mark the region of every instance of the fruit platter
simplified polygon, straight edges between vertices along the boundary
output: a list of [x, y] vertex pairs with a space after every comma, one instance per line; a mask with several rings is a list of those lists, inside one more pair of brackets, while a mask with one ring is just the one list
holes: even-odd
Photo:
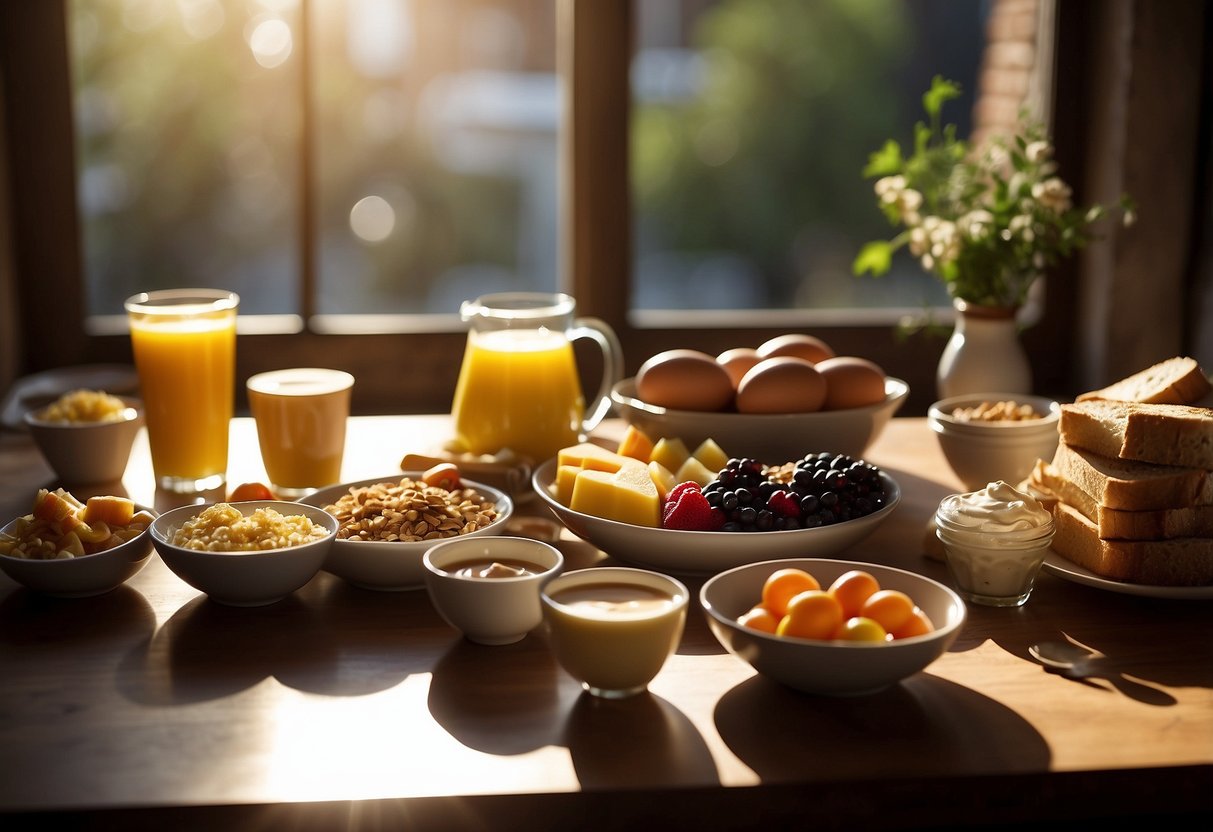
[[642, 567], [688, 575], [708, 575], [754, 561], [806, 556], [825, 557], [844, 551], [867, 536], [896, 509], [901, 493], [896, 480], [875, 466], [842, 454], [816, 453], [774, 467], [750, 458], [727, 457], [717, 443], [708, 439], [689, 454], [681, 439], [653, 439], [631, 425], [615, 452], [593, 444], [572, 445], [534, 471], [533, 490], [569, 530], [619, 560]]

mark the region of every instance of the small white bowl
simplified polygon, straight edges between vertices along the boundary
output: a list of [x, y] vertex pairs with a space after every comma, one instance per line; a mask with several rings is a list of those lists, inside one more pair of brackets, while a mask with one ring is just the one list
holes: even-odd
[[204, 592], [214, 601], [231, 606], [261, 606], [281, 600], [306, 584], [319, 572], [332, 546], [338, 525], [337, 520], [322, 509], [288, 501], [265, 500], [230, 503], [246, 517], [259, 508], [271, 508], [285, 516], [303, 515], [328, 532], [323, 538], [297, 546], [260, 551], [206, 551], [184, 548], [170, 542], [174, 532], [205, 509], [206, 505], [188, 505], [165, 512], [154, 521], [150, 529], [152, 543], [169, 569], [189, 585]]
[[[874, 564], [834, 560], [806, 559], [756, 563], [729, 570], [706, 581], [698, 594], [712, 632], [728, 651], [752, 666], [760, 673], [801, 692], [834, 696], [852, 696], [873, 693], [886, 688], [922, 670], [944, 653], [957, 638], [967, 615], [965, 605], [957, 593], [942, 584], [912, 572]], [[854, 643], [782, 637], [748, 628], [738, 623], [736, 619], [760, 601], [763, 584], [774, 570], [791, 567], [806, 570], [825, 587], [845, 572], [859, 568], [875, 576], [882, 589], [902, 590], [927, 614], [936, 629], [924, 635], [881, 643]]]
[[[360, 588], [383, 591], [395, 591], [419, 589], [425, 586], [426, 571], [422, 562], [423, 554], [438, 541], [401, 542], [370, 541], [339, 539], [335, 541], [322, 569]], [[405, 472], [327, 487], [300, 498], [299, 503], [320, 508], [334, 504], [351, 489], [389, 482], [398, 482], [405, 477], [418, 481], [423, 472]], [[495, 488], [465, 479], [464, 486], [475, 490], [496, 507], [497, 517], [492, 523], [463, 537], [478, 538], [503, 534], [513, 510], [513, 500], [505, 493]]]
[[[463, 536], [434, 544], [423, 556], [426, 586], [432, 603], [445, 621], [473, 642], [489, 645], [502, 645], [517, 642], [542, 623], [540, 593], [544, 584], [562, 570], [564, 562], [562, 554], [550, 544], [525, 538], [501, 536], [481, 537]], [[523, 575], [506, 577], [479, 577], [457, 574], [459, 569], [472, 563], [523, 563], [534, 566]]]
[[40, 451], [63, 484], [72, 485], [118, 482], [122, 479], [128, 463], [133, 442], [144, 422], [143, 404], [136, 398], [119, 397], [128, 405], [123, 418], [110, 421], [84, 422], [47, 421], [40, 418], [43, 409], [25, 413], [24, 421]]
[[[29, 589], [51, 596], [66, 598], [90, 597], [111, 591], [136, 575], [145, 567], [152, 552], [152, 540], [149, 528], [126, 543], [111, 549], [81, 557], [50, 560], [27, 559], [0, 555], [0, 569], [11, 578]], [[155, 516], [157, 511], [149, 507], [136, 504], [136, 512], [145, 511]], [[0, 532], [11, 533], [16, 519], [2, 528]]]
[[[950, 466], [967, 489], [979, 489], [998, 479], [1017, 486], [1029, 475], [1037, 459], [1052, 461], [1059, 439], [1058, 426], [1060, 415], [1060, 403], [1044, 397], [1021, 394], [987, 393], [953, 397], [936, 402], [928, 409], [928, 425], [935, 435]], [[992, 403], [1010, 401], [1031, 406], [1043, 418], [1018, 421], [987, 421], [958, 419], [952, 415], [955, 409], [977, 406], [984, 402]]]
[[839, 553], [863, 540], [891, 515], [900, 501], [900, 486], [883, 470], [880, 475], [887, 498], [884, 507], [866, 516], [817, 528], [758, 532], [687, 531], [641, 526], [602, 518], [572, 510], [555, 499], [550, 490], [555, 478], [557, 460], [552, 459], [540, 466], [532, 477], [533, 487], [541, 499], [570, 531], [621, 561], [648, 569], [685, 575], [709, 575], [744, 564], [768, 559], [831, 555]]
[[663, 437], [680, 438], [692, 449], [707, 438], [712, 438], [733, 457], [751, 457], [772, 466], [792, 461], [810, 453], [823, 451], [861, 457], [904, 402], [909, 392], [908, 383], [890, 376], [886, 381], [886, 395], [883, 402], [866, 407], [798, 414], [745, 414], [734, 412], [701, 412], [669, 409], [647, 403], [637, 398], [634, 378], [625, 379], [614, 386], [611, 397], [616, 409], [625, 419], [655, 440]]

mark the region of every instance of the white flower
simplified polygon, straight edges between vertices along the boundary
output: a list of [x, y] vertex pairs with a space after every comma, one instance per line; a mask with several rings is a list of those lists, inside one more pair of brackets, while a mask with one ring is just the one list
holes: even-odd
[[1033, 218], [1027, 214], [1021, 214], [1013, 217], [1010, 221], [1005, 239], [1010, 240], [1012, 236], [1018, 236], [1025, 242], [1032, 242], [1035, 237], [1035, 233], [1033, 225]]
[[1122, 221], [1124, 227], [1130, 227], [1136, 222], [1136, 213], [1132, 210], [1125, 210]]
[[923, 227], [915, 227], [910, 232], [908, 245], [912, 255], [916, 257], [920, 257], [927, 252], [929, 245], [928, 235], [926, 231]]
[[963, 235], [974, 240], [979, 240], [987, 236], [994, 219], [993, 215], [983, 209], [976, 209], [961, 217], [957, 223]]
[[880, 178], [876, 183], [874, 187], [876, 193], [882, 202], [889, 204], [896, 203], [899, 199], [901, 194], [906, 188], [906, 180], [904, 176], [898, 175]]
[[1053, 150], [1049, 143], [1044, 141], [1035, 141], [1028, 144], [1025, 150], [1025, 155], [1028, 161], [1032, 163], [1037, 163], [1045, 161], [1052, 157]]
[[1032, 195], [1041, 205], [1058, 213], [1068, 210], [1071, 206], [1071, 188], [1058, 177], [1052, 177], [1041, 182], [1034, 184], [1032, 188]]

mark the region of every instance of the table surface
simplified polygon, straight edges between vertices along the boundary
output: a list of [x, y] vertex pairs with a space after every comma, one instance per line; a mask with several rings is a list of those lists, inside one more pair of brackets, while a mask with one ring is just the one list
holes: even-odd
[[[0, 812], [11, 819], [35, 820], [52, 810], [62, 823], [209, 828], [214, 825], [372, 828], [385, 825], [474, 828], [615, 826], [635, 822], [749, 826], [758, 819], [799, 818], [825, 828], [891, 828], [1167, 814], [1206, 817], [1213, 805], [1213, 605], [1204, 600], [1166, 600], [1104, 591], [1043, 573], [1029, 604], [1017, 609], [972, 608], [954, 648], [922, 672], [883, 693], [852, 699], [801, 695], [767, 681], [720, 647], [694, 608], [680, 647], [644, 695], [618, 702], [595, 701], [558, 668], [538, 632], [506, 648], [465, 642], [438, 617], [424, 591], [376, 592], [357, 589], [324, 572], [287, 600], [259, 609], [232, 609], [209, 602], [153, 558], [130, 583], [101, 597], [73, 600], [44, 599], [0, 576]], [[894, 419], [865, 456], [899, 481], [904, 499], [887, 522], [841, 558], [905, 567], [947, 583], [945, 566], [926, 552], [926, 526], [941, 497], [960, 488], [922, 418]], [[402, 455], [434, 446], [450, 429], [445, 416], [355, 417], [348, 434], [343, 476], [348, 481], [397, 473]], [[24, 433], [0, 433], [0, 508], [8, 518], [28, 512], [34, 490], [54, 479]], [[1048, 672], [1027, 651], [1035, 642], [1069, 639], [1106, 655], [1104, 675], [1079, 681]], [[229, 482], [264, 480], [252, 422], [234, 419]], [[165, 507], [168, 499], [154, 489], [145, 435], [139, 435], [121, 488], [137, 501]], [[612, 560], [565, 531], [558, 544], [572, 569]], [[599, 432], [606, 442], [621, 435], [622, 423], [608, 419]], [[520, 510], [541, 515], [548, 510], [531, 499]]]

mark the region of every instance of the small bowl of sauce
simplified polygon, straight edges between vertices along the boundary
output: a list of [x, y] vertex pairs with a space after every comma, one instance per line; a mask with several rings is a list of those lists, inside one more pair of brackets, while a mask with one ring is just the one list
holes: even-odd
[[689, 594], [684, 584], [661, 573], [629, 568], [603, 567], [575, 571], [556, 577], [545, 585], [541, 598], [550, 643], [559, 664], [591, 694], [605, 698], [624, 698], [643, 692], [676, 649], [684, 628]]
[[563, 570], [564, 560], [559, 550], [547, 543], [527, 538], [504, 536], [455, 538], [436, 544], [423, 555], [426, 588], [432, 603], [444, 620], [471, 641], [491, 646], [516, 643], [542, 623], [543, 615], [540, 603], [540, 592], [544, 584]]

